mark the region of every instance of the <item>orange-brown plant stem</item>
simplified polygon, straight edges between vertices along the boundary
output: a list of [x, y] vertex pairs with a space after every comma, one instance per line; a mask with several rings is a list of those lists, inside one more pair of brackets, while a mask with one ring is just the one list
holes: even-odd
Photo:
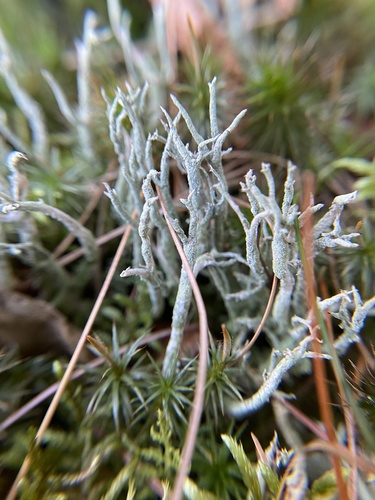
[[[355, 419], [350, 407], [346, 401], [345, 393], [342, 382], [335, 369], [333, 369], [339, 393], [341, 398], [344, 417], [346, 426], [346, 430], [348, 445], [348, 447], [353, 455], [356, 456], [355, 422]], [[349, 498], [357, 499], [358, 479], [358, 468], [356, 464], [351, 466], [348, 484], [348, 490]], [[325, 323], [327, 331], [332, 346], [334, 342], [334, 336], [332, 328], [332, 324], [330, 316], [326, 312], [325, 317]], [[327, 286], [325, 282], [321, 282], [320, 287], [323, 299], [328, 297]]]
[[[302, 249], [301, 256], [305, 275], [307, 306], [310, 312], [312, 321], [312, 331], [315, 337], [313, 341], [312, 346], [317, 355], [312, 361], [318, 401], [321, 417], [324, 423], [329, 441], [334, 446], [338, 444], [336, 437], [327, 382], [326, 371], [324, 361], [319, 355], [321, 352], [320, 343], [318, 335], [319, 328], [316, 287], [314, 272], [314, 266], [313, 243], [312, 235], [313, 231], [313, 219], [311, 214], [307, 219], [301, 230], [302, 240]], [[313, 174], [309, 172], [305, 172], [303, 178], [304, 192], [303, 190], [302, 210], [306, 209], [310, 206], [311, 194], [314, 193], [314, 181]], [[340, 461], [336, 456], [332, 456], [332, 460], [337, 482], [339, 495], [340, 500], [348, 500], [348, 496], [340, 465]]]

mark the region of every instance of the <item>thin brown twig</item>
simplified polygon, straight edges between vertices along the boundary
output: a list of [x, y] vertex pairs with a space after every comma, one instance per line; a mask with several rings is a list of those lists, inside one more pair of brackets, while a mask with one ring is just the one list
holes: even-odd
[[[100, 237], [95, 240], [97, 245], [101, 246], [105, 244], [113, 239], [122, 235], [128, 226], [129, 225], [124, 225], [116, 228]], [[74, 261], [80, 257], [84, 255], [85, 251], [81, 248], [77, 248], [77, 249], [59, 258], [57, 261], [61, 266], [66, 266]]]
[[356, 344], [357, 348], [364, 359], [367, 366], [371, 368], [373, 370], [375, 370], [375, 359], [374, 355], [371, 354], [368, 349], [364, 344], [364, 343], [361, 342]]
[[[103, 182], [108, 182], [113, 180], [117, 178], [117, 172], [112, 172], [107, 169], [107, 171], [97, 182], [101, 183], [94, 186], [94, 192], [91, 198], [84, 211], [78, 220], [79, 224], [85, 225], [85, 224], [94, 210], [102, 196], [104, 190], [104, 186]], [[70, 232], [59, 244], [56, 248], [52, 254], [52, 256], [56, 259], [61, 256], [64, 252], [75, 239], [73, 235]]]
[[159, 199], [165, 220], [175, 245], [188, 275], [197, 306], [199, 321], [199, 358], [195, 391], [192, 409], [189, 420], [188, 428], [181, 456], [180, 466], [176, 477], [173, 490], [171, 496], [171, 500], [180, 500], [183, 495], [183, 486], [186, 479], [193, 455], [203, 410], [208, 356], [208, 325], [206, 312], [203, 300], [193, 272], [189, 264], [181, 244], [169, 220], [163, 198], [158, 187], [156, 186]]
[[261, 320], [251, 340], [247, 342], [237, 354], [235, 358], [231, 361], [230, 366], [237, 362], [249, 351], [256, 341], [261, 333], [269, 315], [271, 311], [275, 296], [277, 288], [278, 279], [274, 274], [273, 278], [271, 290], [267, 303], [266, 308], [264, 312]]
[[[107, 292], [131, 232], [130, 224], [125, 231], [118, 247], [107, 275], [105, 279], [96, 301], [72, 356], [56, 392], [35, 437], [34, 446], [38, 446], [40, 443], [49, 425], [59, 403], [62, 395], [73, 373], [74, 368], [76, 365], [86, 342], [86, 337], [90, 332]], [[31, 452], [29, 452], [25, 459], [8, 495], [6, 500], [14, 500], [16, 496], [18, 487], [21, 480], [27, 473], [31, 463]], [[136, 212], [134, 212], [132, 217], [136, 217]]]

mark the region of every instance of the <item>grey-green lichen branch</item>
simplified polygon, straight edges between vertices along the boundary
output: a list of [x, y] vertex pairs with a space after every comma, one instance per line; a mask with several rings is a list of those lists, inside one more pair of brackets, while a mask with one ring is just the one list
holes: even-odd
[[[192, 295], [189, 279], [185, 269], [180, 265], [165, 223], [158, 210], [154, 182], [159, 187], [168, 211], [169, 220], [179, 237], [190, 266], [194, 268], [198, 258], [207, 252], [216, 249], [217, 242], [210, 237], [214, 225], [222, 225], [225, 219], [226, 208], [223, 197], [218, 197], [213, 187], [216, 176], [226, 185], [222, 162], [223, 156], [229, 151], [223, 150], [224, 143], [228, 136], [238, 124], [245, 112], [241, 112], [224, 132], [219, 132], [216, 113], [216, 78], [210, 85], [210, 119], [212, 136], [204, 139], [193, 123], [188, 113], [176, 97], [172, 96], [172, 100], [177, 109], [177, 114], [173, 119], [166, 110], [162, 110], [166, 120], [163, 124], [168, 137], [160, 139], [164, 146], [158, 171], [153, 167], [150, 151], [150, 142], [161, 138], [157, 133], [146, 138], [141, 130], [140, 108], [137, 103], [140, 94], [128, 87], [126, 95], [118, 89], [114, 102], [107, 100], [110, 132], [119, 160], [125, 186], [121, 200], [117, 191], [107, 189], [107, 194], [114, 203], [117, 212], [128, 218], [124, 211], [131, 200], [139, 212], [138, 234], [140, 245], [137, 249], [138, 263], [133, 258], [134, 266], [121, 273], [124, 277], [136, 274], [147, 282], [154, 312], [160, 311], [162, 294], [161, 277], [157, 271], [156, 257], [169, 290], [163, 292], [171, 292], [173, 287], [177, 287], [173, 311], [171, 335], [163, 365], [163, 375], [168, 376], [175, 374], [183, 332], [191, 305]], [[170, 181], [170, 160], [175, 160], [179, 169], [186, 177], [189, 189], [188, 198], [179, 200], [187, 213], [188, 227], [184, 228], [172, 200]], [[182, 141], [179, 131], [180, 121], [183, 121], [196, 144], [196, 148], [192, 149]], [[132, 124], [130, 133], [123, 128], [122, 121], [126, 116]], [[142, 174], [143, 178], [140, 197], [140, 184]]]
[[[295, 284], [304, 283], [295, 228], [295, 223], [302, 227], [308, 214], [317, 213], [323, 205], [312, 205], [301, 215], [297, 206], [293, 204], [295, 167], [289, 163], [284, 190], [284, 198], [280, 209], [275, 197], [275, 187], [269, 165], [263, 165], [262, 170], [268, 184], [268, 196], [263, 194], [256, 185], [256, 178], [251, 171], [246, 175], [242, 190], [246, 193], [254, 217], [250, 223], [235, 203], [227, 194], [219, 182], [216, 186], [226, 198], [240, 219], [246, 235], [247, 261], [252, 274], [258, 277], [262, 284], [264, 272], [261, 252], [267, 253], [266, 249], [270, 247], [273, 273], [280, 279], [280, 289], [273, 308], [271, 319], [272, 332], [267, 332], [276, 349], [282, 345], [286, 346], [281, 358], [276, 365], [265, 375], [263, 383], [251, 398], [229, 404], [229, 412], [236, 417], [243, 416], [255, 411], [269, 400], [278, 387], [284, 375], [304, 358], [316, 355], [307, 351], [306, 347], [313, 337], [310, 331], [310, 319], [296, 316], [290, 317], [290, 311], [296, 313], [294, 300]], [[336, 341], [334, 346], [339, 354], [343, 354], [350, 344], [360, 340], [359, 333], [368, 312], [373, 306], [373, 300], [366, 302], [364, 307], [357, 291], [342, 292], [334, 298], [317, 303], [321, 310], [325, 308], [340, 319], [343, 333]], [[313, 232], [315, 253], [322, 252], [325, 248], [338, 246], [351, 247], [358, 246], [352, 240], [360, 235], [358, 233], [342, 234], [340, 217], [345, 205], [355, 201], [357, 192], [336, 197], [327, 213], [314, 225]], [[355, 312], [350, 314], [349, 296], [354, 296]], [[244, 322], [249, 327], [254, 327], [256, 323], [250, 319]], [[272, 230], [272, 234], [267, 230], [269, 226]], [[334, 313], [335, 306], [339, 310]], [[259, 233], [261, 227], [263, 232]]]
[[372, 313], [375, 307], [375, 296], [363, 302], [358, 290], [353, 286], [350, 291], [342, 291], [338, 294], [330, 298], [318, 301], [318, 305], [321, 311], [329, 311], [331, 315], [340, 321], [339, 325], [343, 332], [334, 342], [334, 347], [339, 355], [343, 355], [352, 343], [361, 342], [360, 332], [364, 325], [367, 316]]
[[[270, 371], [263, 374], [263, 383], [256, 393], [250, 398], [229, 403], [227, 408], [230, 414], [236, 417], [243, 417], [258, 410], [262, 406], [269, 401], [272, 395], [277, 389], [283, 378], [298, 362], [304, 358], [310, 358], [317, 354], [307, 350], [308, 344], [313, 340], [313, 336], [309, 336], [304, 339], [292, 350], [285, 350], [282, 354], [281, 358], [277, 363]], [[273, 350], [272, 357], [279, 357], [281, 353]]]
[[[193, 151], [181, 141], [177, 128], [177, 123], [164, 111], [167, 121], [166, 128], [170, 141], [170, 156], [176, 160], [180, 168], [186, 175], [189, 188], [188, 198], [180, 200], [188, 212], [189, 227], [186, 234], [180, 225], [178, 219], [174, 218], [173, 223], [177, 230], [186, 256], [193, 269], [198, 258], [212, 248], [213, 242], [208, 240], [209, 228], [224, 215], [222, 198], [217, 199], [214, 195], [211, 177], [213, 171], [225, 183], [222, 164], [222, 159], [226, 152], [222, 149], [225, 140], [229, 134], [238, 124], [244, 114], [242, 111], [227, 129], [213, 137], [205, 139], [199, 134], [186, 111], [176, 98], [172, 99], [197, 145], [197, 149]], [[171, 376], [175, 372], [183, 333], [190, 307], [192, 295], [190, 283], [186, 271], [182, 268], [173, 311], [171, 334], [163, 364], [163, 372], [165, 376]], [[216, 114], [216, 94], [212, 90], [216, 82], [214, 80], [211, 85], [211, 96], [210, 111], [211, 131], [217, 131]]]
[[[294, 187], [296, 167], [289, 162], [284, 189], [284, 196], [280, 207], [277, 201], [274, 182], [270, 166], [263, 163], [261, 171], [265, 177], [268, 188], [268, 194], [264, 194], [258, 187], [256, 183], [256, 177], [251, 169], [245, 176], [245, 183], [241, 183], [242, 191], [246, 194], [253, 217], [250, 221], [243, 213], [235, 201], [229, 194], [225, 185], [219, 180], [214, 186], [227, 201], [240, 220], [246, 236], [246, 258], [250, 271], [249, 276], [243, 275], [242, 282], [248, 281], [252, 286], [232, 296], [232, 298], [243, 299], [251, 295], [253, 290], [257, 290], [265, 285], [267, 278], [265, 263], [269, 265], [273, 273], [280, 281], [279, 291], [276, 298], [272, 313], [272, 320], [281, 332], [289, 330], [290, 312], [294, 302], [293, 297], [296, 285], [300, 286], [301, 280], [301, 263], [295, 226], [297, 223], [300, 227], [304, 224], [307, 214], [317, 213], [324, 205], [311, 205], [304, 213], [300, 213], [298, 207], [294, 202], [295, 191]], [[314, 242], [314, 249], [316, 253], [322, 252], [325, 248], [338, 246], [353, 247], [358, 246], [352, 240], [360, 235], [358, 233], [342, 234], [340, 223], [340, 216], [345, 205], [355, 200], [356, 192], [334, 198], [330, 210], [315, 224], [313, 232]]]

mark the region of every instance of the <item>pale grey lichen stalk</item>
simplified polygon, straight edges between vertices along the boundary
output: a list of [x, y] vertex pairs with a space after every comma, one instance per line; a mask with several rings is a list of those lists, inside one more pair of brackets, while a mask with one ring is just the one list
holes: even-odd
[[366, 319], [369, 314], [373, 314], [375, 307], [375, 296], [364, 302], [363, 301], [357, 289], [353, 286], [351, 291], [342, 291], [338, 294], [330, 298], [318, 301], [318, 307], [322, 312], [329, 311], [332, 316], [337, 318], [340, 322], [340, 327], [343, 332], [334, 342], [334, 348], [339, 355], [343, 355], [353, 342], [361, 342], [360, 333]]
[[133, 40], [131, 34], [131, 17], [128, 11], [122, 9], [121, 4], [119, 0], [107, 0], [107, 5], [110, 24], [113, 33], [121, 48], [123, 57], [127, 72], [127, 80], [135, 87], [141, 87], [146, 80], [150, 85], [148, 104], [150, 119], [155, 126], [160, 116], [160, 105], [164, 104], [166, 86], [174, 79], [175, 68], [167, 44], [167, 34], [165, 14], [166, 10], [163, 5], [156, 2], [152, 2], [153, 17], [152, 17], [155, 40], [155, 51], [151, 52], [142, 50]]
[[[245, 400], [233, 402], [228, 405], [228, 410], [234, 417], [244, 417], [256, 411], [263, 405], [268, 402], [280, 384], [284, 376], [304, 358], [318, 356], [315, 352], [307, 352], [307, 346], [314, 338], [311, 329], [311, 320], [293, 317], [292, 322], [295, 332], [293, 336], [298, 337], [303, 332], [308, 332], [307, 336], [292, 350], [287, 349], [282, 353], [281, 358], [276, 364], [271, 364], [271, 369], [263, 375], [264, 381], [254, 395]], [[317, 305], [321, 312], [328, 312], [333, 316], [340, 320], [340, 327], [343, 332], [335, 341], [333, 346], [338, 355], [343, 355], [353, 342], [361, 342], [360, 332], [368, 315], [375, 310], [375, 297], [363, 302], [358, 291], [354, 286], [351, 291], [343, 291], [333, 297], [323, 300], [318, 299]], [[330, 360], [330, 355], [324, 352], [320, 356]], [[279, 352], [273, 351], [271, 361], [276, 354], [279, 358]], [[329, 351], [323, 343], [322, 350]]]
[[[223, 198], [214, 197], [210, 175], [212, 171], [225, 183], [222, 165], [222, 158], [226, 152], [222, 149], [225, 139], [238, 123], [245, 112], [240, 113], [225, 131], [209, 138], [205, 139], [199, 134], [186, 111], [175, 97], [173, 100], [198, 147], [195, 151], [191, 151], [188, 146], [184, 145], [177, 131], [176, 124], [168, 114], [164, 112], [167, 119], [167, 129], [172, 136], [170, 156], [176, 160], [181, 170], [186, 173], [189, 189], [188, 199], [180, 200], [187, 209], [189, 216], [189, 226], [187, 234], [183, 234], [177, 219], [172, 220], [177, 228], [186, 255], [191, 267], [194, 268], [198, 258], [212, 248], [207, 247], [211, 242], [207, 241], [208, 228], [214, 224], [215, 219], [223, 216]], [[190, 306], [192, 294], [188, 275], [182, 267], [177, 294], [173, 311], [171, 335], [163, 364], [163, 372], [166, 377], [175, 373], [183, 332]], [[216, 95], [212, 88], [216, 84], [215, 79], [211, 85], [210, 100], [210, 110], [211, 132], [218, 131], [216, 115]]]
[[[97, 255], [97, 246], [94, 238], [91, 232], [84, 227], [75, 219], [55, 207], [46, 204], [41, 201], [29, 201], [25, 200], [27, 193], [27, 177], [20, 173], [19, 169], [21, 162], [27, 161], [26, 155], [18, 151], [14, 151], [8, 154], [6, 163], [10, 173], [8, 177], [9, 185], [9, 195], [0, 191], [0, 212], [4, 214], [10, 214], [14, 212], [22, 212], [26, 213], [39, 212], [44, 214], [51, 218], [60, 222], [78, 239], [85, 250], [88, 259], [94, 261]], [[32, 222], [29, 218], [26, 225], [23, 219], [18, 218], [18, 225], [21, 219], [23, 221], [22, 228], [19, 232], [20, 241], [28, 244], [32, 243], [32, 239], [25, 237], [25, 233], [32, 234], [36, 232]], [[32, 226], [32, 229], [27, 231], [28, 226]]]
[[87, 258], [92, 261], [97, 257], [97, 246], [94, 238], [91, 232], [80, 224], [77, 220], [73, 218], [64, 212], [56, 208], [39, 201], [17, 201], [12, 203], [0, 203], [0, 212], [4, 214], [9, 214], [15, 211], [28, 213], [35, 212], [42, 213], [60, 222], [79, 240], [85, 251]]
[[[226, 130], [220, 133], [217, 122], [215, 80], [210, 85], [210, 107], [211, 137], [205, 139], [198, 131], [187, 112], [175, 96], [171, 98], [177, 109], [177, 115], [173, 119], [166, 110], [162, 110], [166, 120], [163, 124], [167, 134], [165, 139], [156, 134], [145, 138], [140, 117], [141, 109], [138, 104], [140, 90], [133, 91], [129, 86], [126, 94], [118, 89], [113, 102], [107, 101], [111, 138], [118, 156], [122, 175], [122, 193], [107, 187], [107, 193], [119, 214], [127, 220], [130, 206], [138, 211], [137, 223], [139, 240], [134, 236], [135, 248], [132, 267], [121, 273], [124, 277], [136, 274], [146, 281], [155, 314], [161, 311], [163, 295], [170, 294], [173, 288], [177, 288], [173, 311], [171, 335], [163, 365], [164, 376], [172, 375], [176, 369], [183, 332], [191, 305], [192, 293], [188, 275], [177, 259], [166, 224], [155, 205], [157, 199], [153, 184], [158, 184], [167, 208], [169, 218], [181, 241], [190, 266], [194, 268], [199, 258], [207, 252], [216, 250], [216, 243], [210, 236], [216, 223], [222, 225], [226, 210], [223, 197], [217, 195], [214, 186], [217, 176], [225, 187], [226, 185], [221, 158], [228, 152], [223, 149], [224, 141], [237, 125], [245, 112], [240, 113]], [[179, 169], [186, 177], [189, 189], [188, 197], [179, 201], [187, 211], [188, 229], [184, 229], [172, 200], [170, 182], [170, 160], [175, 160]], [[161, 140], [164, 146], [158, 171], [153, 166], [149, 141]], [[182, 141], [178, 129], [180, 120], [184, 122], [196, 144], [196, 149], [192, 149]], [[132, 125], [130, 133], [124, 130], [122, 123], [127, 117]], [[162, 274], [158, 273], [155, 257]]]
[[[4, 80], [15, 102], [26, 118], [31, 130], [32, 152], [39, 161], [46, 161], [49, 153], [48, 136], [47, 130], [45, 122], [45, 117], [41, 107], [26, 91], [19, 83], [13, 67], [11, 51], [5, 38], [0, 29], [0, 75]], [[23, 151], [27, 152], [29, 148], [24, 148], [21, 144], [18, 138], [16, 138], [6, 126], [6, 119], [4, 114], [1, 120], [2, 124], [2, 128], [9, 140], [14, 138], [17, 145], [21, 146]]]

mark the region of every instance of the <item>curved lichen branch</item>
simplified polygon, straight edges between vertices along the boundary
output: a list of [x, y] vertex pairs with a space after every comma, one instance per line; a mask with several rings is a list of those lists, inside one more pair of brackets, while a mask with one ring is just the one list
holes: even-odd
[[139, 219], [138, 231], [141, 242], [141, 254], [145, 264], [136, 268], [129, 268], [123, 271], [120, 276], [125, 277], [133, 276], [137, 275], [147, 283], [152, 304], [154, 318], [161, 314], [163, 306], [162, 293], [162, 283], [160, 273], [156, 267], [153, 252], [152, 235], [153, 231], [152, 217], [153, 205], [158, 199], [155, 195], [150, 197], [146, 197], [142, 212]]
[[[264, 382], [256, 393], [248, 399], [230, 402], [228, 406], [229, 413], [237, 418], [244, 417], [256, 411], [269, 401], [273, 394], [277, 389], [285, 375], [299, 362], [304, 358], [310, 358], [318, 355], [327, 358], [327, 355], [322, 355], [312, 352], [307, 351], [307, 346], [315, 337], [311, 335], [305, 338], [292, 350], [287, 349], [283, 352], [280, 360], [276, 365], [269, 373], [265, 372], [264, 377]], [[273, 354], [279, 354], [276, 350]]]
[[117, 193], [115, 189], [110, 187], [108, 183], [104, 182], [103, 184], [105, 188], [104, 193], [105, 197], [106, 195], [110, 200], [113, 208], [116, 212], [120, 219], [123, 223], [128, 224], [134, 229], [132, 230], [137, 230], [137, 226], [135, 221], [132, 218], [131, 214], [126, 208], [119, 198]]
[[25, 213], [36, 212], [42, 213], [56, 220], [63, 224], [67, 229], [70, 232], [77, 238], [84, 249], [88, 260], [92, 261], [96, 259], [97, 255], [97, 246], [94, 238], [91, 232], [80, 224], [79, 222], [68, 215], [64, 212], [56, 208], [39, 201], [40, 202], [30, 201], [20, 201], [12, 203], [4, 203], [0, 204], [0, 212], [6, 214], [14, 211], [27, 212]]
[[[246, 400], [241, 400], [230, 403], [228, 407], [230, 414], [236, 417], [244, 417], [254, 412], [268, 402], [280, 384], [284, 376], [298, 363], [305, 358], [311, 358], [319, 354], [307, 351], [308, 344], [316, 337], [311, 325], [311, 318], [304, 319], [294, 316], [291, 321], [297, 334], [296, 328], [303, 331], [308, 330], [310, 334], [303, 339], [295, 348], [285, 350], [277, 363], [273, 365], [272, 361], [275, 356], [280, 357], [280, 353], [274, 350], [271, 356], [271, 369], [264, 375], [262, 384], [256, 393]], [[352, 343], [360, 342], [360, 332], [367, 317], [375, 309], [375, 297], [363, 302], [358, 291], [354, 286], [351, 291], [343, 291], [332, 297], [323, 300], [317, 299], [318, 308], [322, 312], [328, 312], [339, 320], [339, 326], [343, 332], [335, 341], [333, 347], [338, 355], [343, 355]], [[323, 343], [322, 352], [319, 356], [325, 359], [332, 359]]]

